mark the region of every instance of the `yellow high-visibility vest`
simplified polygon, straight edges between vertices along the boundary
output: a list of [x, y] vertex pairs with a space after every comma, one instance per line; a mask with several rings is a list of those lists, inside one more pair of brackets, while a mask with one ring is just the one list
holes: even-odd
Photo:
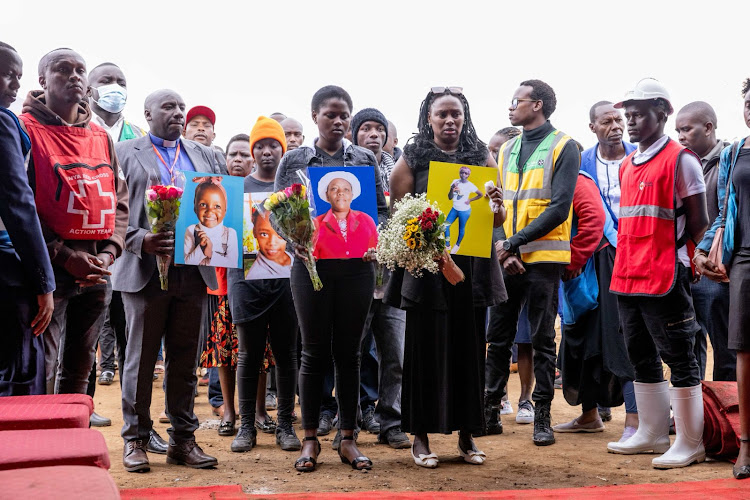
[[[563, 148], [572, 138], [555, 129], [537, 147], [519, 172], [518, 164], [521, 142], [521, 136], [511, 139], [503, 145], [499, 153], [498, 162], [502, 171], [504, 191], [504, 204], [507, 212], [507, 216], [503, 226], [507, 239], [527, 226], [549, 206], [552, 194], [551, 185], [555, 164]], [[570, 244], [573, 208], [571, 203], [568, 219], [560, 225], [541, 238], [523, 245], [519, 249], [522, 261], [526, 263], [570, 263]]]

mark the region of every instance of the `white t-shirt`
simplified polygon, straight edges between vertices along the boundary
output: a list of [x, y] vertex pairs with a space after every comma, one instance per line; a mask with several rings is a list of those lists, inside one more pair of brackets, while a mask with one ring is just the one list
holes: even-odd
[[472, 194], [477, 192], [478, 188], [472, 183], [468, 181], [462, 183], [460, 179], [456, 179], [450, 184], [453, 186], [457, 186], [458, 192], [453, 192], [453, 208], [457, 211], [466, 211], [471, 209], [469, 200]]
[[[701, 164], [699, 159], [693, 155], [685, 154], [680, 156], [676, 171], [675, 185], [676, 201], [676, 210], [683, 206], [683, 199], [697, 194], [706, 192], [706, 188]], [[669, 136], [665, 135], [643, 152], [637, 150], [633, 158], [633, 164], [642, 164], [655, 156], [665, 145], [669, 141]], [[683, 246], [678, 251], [678, 259], [685, 267], [690, 267], [690, 258], [687, 251], [687, 247]], [[681, 238], [685, 232], [686, 220], [685, 214], [677, 217], [677, 239]]]
[[606, 160], [601, 157], [599, 149], [597, 147], [596, 156], [596, 171], [599, 188], [602, 195], [614, 214], [619, 214], [621, 194], [619, 171], [625, 156], [617, 160]]

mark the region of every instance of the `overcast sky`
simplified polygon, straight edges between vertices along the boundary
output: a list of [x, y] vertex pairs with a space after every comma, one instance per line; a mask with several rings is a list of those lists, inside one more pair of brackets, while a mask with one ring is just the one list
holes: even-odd
[[[82, 54], [90, 68], [106, 60], [118, 64], [127, 76], [129, 96], [125, 117], [144, 128], [143, 103], [146, 95], [159, 88], [172, 88], [182, 95], [188, 106], [207, 105], [217, 112], [216, 143], [223, 147], [234, 133], [248, 133], [258, 116], [279, 111], [302, 121], [308, 141], [317, 134], [310, 117], [310, 100], [317, 89], [328, 84], [340, 85], [351, 94], [355, 110], [375, 106], [397, 125], [402, 146], [416, 129], [419, 107], [431, 85], [463, 85], [477, 131], [486, 143], [496, 130], [509, 125], [507, 107], [520, 81], [539, 77], [556, 90], [558, 106], [551, 123], [588, 147], [596, 141], [588, 126], [588, 109], [594, 102], [605, 99], [616, 101], [643, 76], [659, 78], [669, 88], [675, 110], [694, 100], [705, 100], [715, 107], [719, 120], [718, 135], [728, 139], [749, 134], [742, 119], [741, 82], [750, 75], [747, 59], [747, 1], [554, 1], [514, 2], [461, 0], [443, 1], [240, 1], [166, 2], [133, 0], [65, 3], [47, 0], [24, 2], [5, 0], [0, 21], [0, 40], [16, 47], [25, 64], [20, 96], [38, 87], [37, 64], [42, 55], [56, 47], [70, 47]], [[674, 138], [674, 116], [666, 126]], [[20, 113], [22, 97], [10, 108]]]

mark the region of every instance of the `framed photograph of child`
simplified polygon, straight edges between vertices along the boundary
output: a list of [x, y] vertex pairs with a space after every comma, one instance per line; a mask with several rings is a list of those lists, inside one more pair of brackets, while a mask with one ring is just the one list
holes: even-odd
[[494, 217], [488, 199], [485, 195], [485, 182], [490, 181], [496, 182], [498, 173], [495, 168], [438, 162], [430, 162], [428, 180], [427, 199], [431, 202], [437, 202], [440, 210], [446, 214], [446, 249], [452, 254], [489, 258], [491, 252], [493, 223]]
[[344, 167], [316, 167], [307, 169], [312, 188], [313, 204], [315, 209], [316, 241], [314, 256], [319, 259], [339, 259], [362, 258], [369, 249], [377, 246], [377, 207], [375, 187], [375, 179], [372, 166], [346, 166]]
[[241, 242], [243, 223], [243, 202], [244, 192], [243, 178], [212, 174], [197, 174], [193, 172], [184, 172], [186, 181], [175, 231], [175, 264], [194, 265], [233, 268], [242, 268]]
[[290, 278], [291, 269], [294, 257], [287, 249], [287, 243], [274, 229], [269, 219], [271, 213], [258, 208], [263, 206], [263, 202], [270, 196], [271, 192], [259, 192], [255, 193], [245, 193], [244, 197], [243, 212], [244, 223], [242, 245], [243, 251], [243, 269], [246, 280]]

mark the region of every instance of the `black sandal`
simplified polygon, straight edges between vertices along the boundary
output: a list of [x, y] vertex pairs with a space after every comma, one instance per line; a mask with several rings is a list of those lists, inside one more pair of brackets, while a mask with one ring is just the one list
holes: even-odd
[[[733, 475], [735, 479], [745, 479], [750, 478], [750, 465], [739, 466], [733, 465]], [[750, 443], [750, 439], [741, 439], [739, 440], [743, 443]]]
[[273, 434], [276, 430], [276, 423], [270, 415], [266, 415], [265, 419], [261, 422], [255, 419], [255, 427], [259, 430], [264, 433]]
[[[316, 468], [317, 462], [317, 458], [309, 456], [301, 456], [295, 461], [294, 466], [295, 470], [302, 472], [313, 472]], [[315, 437], [304, 437], [302, 441], [315, 441], [317, 445], [317, 454], [319, 455], [321, 451], [321, 446], [319, 440]], [[307, 466], [305, 465], [307, 462], [312, 463], [312, 466]]]
[[218, 435], [223, 436], [233, 436], [235, 433], [235, 421], [234, 419], [230, 421], [221, 421], [218, 428]]
[[[351, 461], [345, 457], [342, 453], [342, 448], [341, 445], [338, 449], [338, 453], [342, 463], [349, 465], [355, 470], [372, 470], [373, 464], [371, 460], [365, 456], [359, 456]], [[354, 441], [354, 436], [353, 435], [349, 436], [342, 436], [341, 439], [342, 441], [346, 440], [350, 440]], [[359, 467], [360, 464], [366, 464], [362, 467]]]

